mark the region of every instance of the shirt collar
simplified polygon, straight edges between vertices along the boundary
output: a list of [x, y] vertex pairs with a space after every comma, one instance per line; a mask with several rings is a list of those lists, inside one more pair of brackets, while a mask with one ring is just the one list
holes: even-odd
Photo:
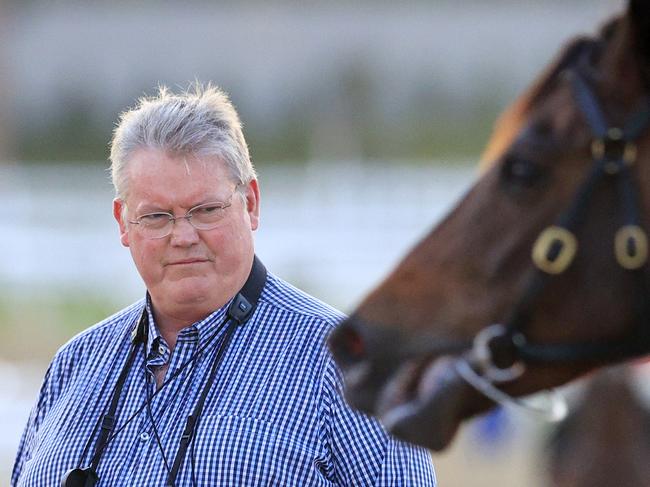
[[[206, 317], [181, 330], [177, 338], [177, 343], [197, 341], [201, 344], [212, 336], [225, 326], [227, 311], [232, 301], [232, 299]], [[151, 299], [147, 291], [146, 298], [146, 309], [148, 320], [146, 349], [147, 359], [162, 359], [163, 364], [168, 362], [171, 354], [169, 346], [159, 331], [155, 323]]]

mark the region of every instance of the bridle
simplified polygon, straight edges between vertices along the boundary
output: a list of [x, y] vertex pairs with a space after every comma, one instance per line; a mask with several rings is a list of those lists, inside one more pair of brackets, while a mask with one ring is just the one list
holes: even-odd
[[[475, 337], [471, 351], [457, 362], [457, 370], [464, 379], [481, 392], [497, 402], [521, 402], [501, 392], [495, 385], [513, 381], [523, 374], [528, 365], [580, 363], [598, 364], [637, 357], [650, 353], [650, 284], [648, 280], [648, 239], [642, 225], [637, 186], [630, 169], [636, 161], [637, 149], [636, 142], [650, 124], [650, 98], [644, 98], [622, 128], [612, 126], [608, 123], [597, 97], [580, 69], [567, 72], [575, 99], [592, 135], [591, 150], [592, 164], [585, 180], [579, 187], [571, 203], [553, 224], [540, 233], [532, 248], [532, 258], [535, 268], [522, 295], [504, 324], [493, 324], [481, 330]], [[628, 272], [635, 285], [634, 301], [636, 321], [632, 330], [619, 338], [556, 344], [542, 344], [531, 342], [527, 336], [527, 328], [535, 302], [552, 278], [565, 272], [574, 260], [578, 246], [576, 232], [584, 218], [597, 185], [605, 179], [614, 184], [619, 203], [621, 222], [614, 239], [614, 255], [619, 265]], [[557, 414], [544, 410], [544, 414], [556, 419]]]

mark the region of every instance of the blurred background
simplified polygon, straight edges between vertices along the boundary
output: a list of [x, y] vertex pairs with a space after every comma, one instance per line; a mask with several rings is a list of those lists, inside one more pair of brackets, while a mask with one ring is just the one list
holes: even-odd
[[[235, 3], [204, 1], [166, 2], [1, 0], [0, 13], [0, 256], [0, 485], [6, 485], [21, 432], [51, 355], [74, 334], [144, 295], [144, 290], [126, 249], [121, 247], [111, 213], [112, 190], [107, 171], [108, 141], [119, 113], [160, 84], [183, 89], [195, 80], [211, 81], [229, 92], [241, 115], [262, 188], [262, 225], [257, 235], [257, 253], [273, 272], [347, 312], [445, 212], [472, 182], [476, 164], [497, 114], [526, 87], [571, 35], [593, 32], [608, 15], [624, 7], [622, 0], [374, 1], [242, 1]], [[538, 455], [545, 433], [545, 425], [501, 411], [469, 424], [451, 452], [434, 456], [441, 486], [543, 486], [543, 474]]]

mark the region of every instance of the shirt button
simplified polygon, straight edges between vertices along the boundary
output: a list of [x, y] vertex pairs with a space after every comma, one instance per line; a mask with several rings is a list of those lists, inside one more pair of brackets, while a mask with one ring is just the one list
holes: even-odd
[[150, 436], [148, 433], [144, 432], [140, 434], [140, 440], [143, 442], [147, 442], [149, 440]]
[[162, 355], [163, 355], [165, 350], [163, 346], [161, 344], [158, 349], [159, 354]]

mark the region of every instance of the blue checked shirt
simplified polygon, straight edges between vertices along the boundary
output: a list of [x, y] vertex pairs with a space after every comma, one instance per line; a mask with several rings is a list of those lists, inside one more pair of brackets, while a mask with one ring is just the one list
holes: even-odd
[[[436, 480], [428, 452], [402, 443], [388, 436], [377, 422], [350, 409], [341, 397], [341, 377], [323, 341], [342, 316], [338, 312], [270, 274], [251, 321], [237, 328], [222, 358], [201, 415], [194, 438], [178, 474], [176, 486], [435, 486]], [[226, 305], [201, 321], [181, 330], [173, 354], [154, 326], [150, 326], [146, 349], [141, 343], [122, 390], [116, 415], [116, 430], [123, 428], [108, 444], [98, 465], [99, 486], [164, 486], [168, 473], [155, 434], [156, 430], [170, 469], [187, 419], [199, 397], [225, 330]], [[76, 336], [57, 353], [45, 376], [44, 383], [21, 440], [12, 476], [12, 486], [29, 487], [60, 486], [61, 478], [68, 469], [90, 466], [92, 452], [82, 453], [90, 438], [90, 450], [94, 450], [98, 422], [107, 405], [132, 347], [130, 338], [146, 304], [143, 299]], [[136, 414], [156, 388], [152, 373], [156, 367], [169, 363], [168, 378], [206, 343], [206, 349], [151, 401], [155, 432], [146, 408]], [[149, 309], [149, 323], [154, 323]]]

